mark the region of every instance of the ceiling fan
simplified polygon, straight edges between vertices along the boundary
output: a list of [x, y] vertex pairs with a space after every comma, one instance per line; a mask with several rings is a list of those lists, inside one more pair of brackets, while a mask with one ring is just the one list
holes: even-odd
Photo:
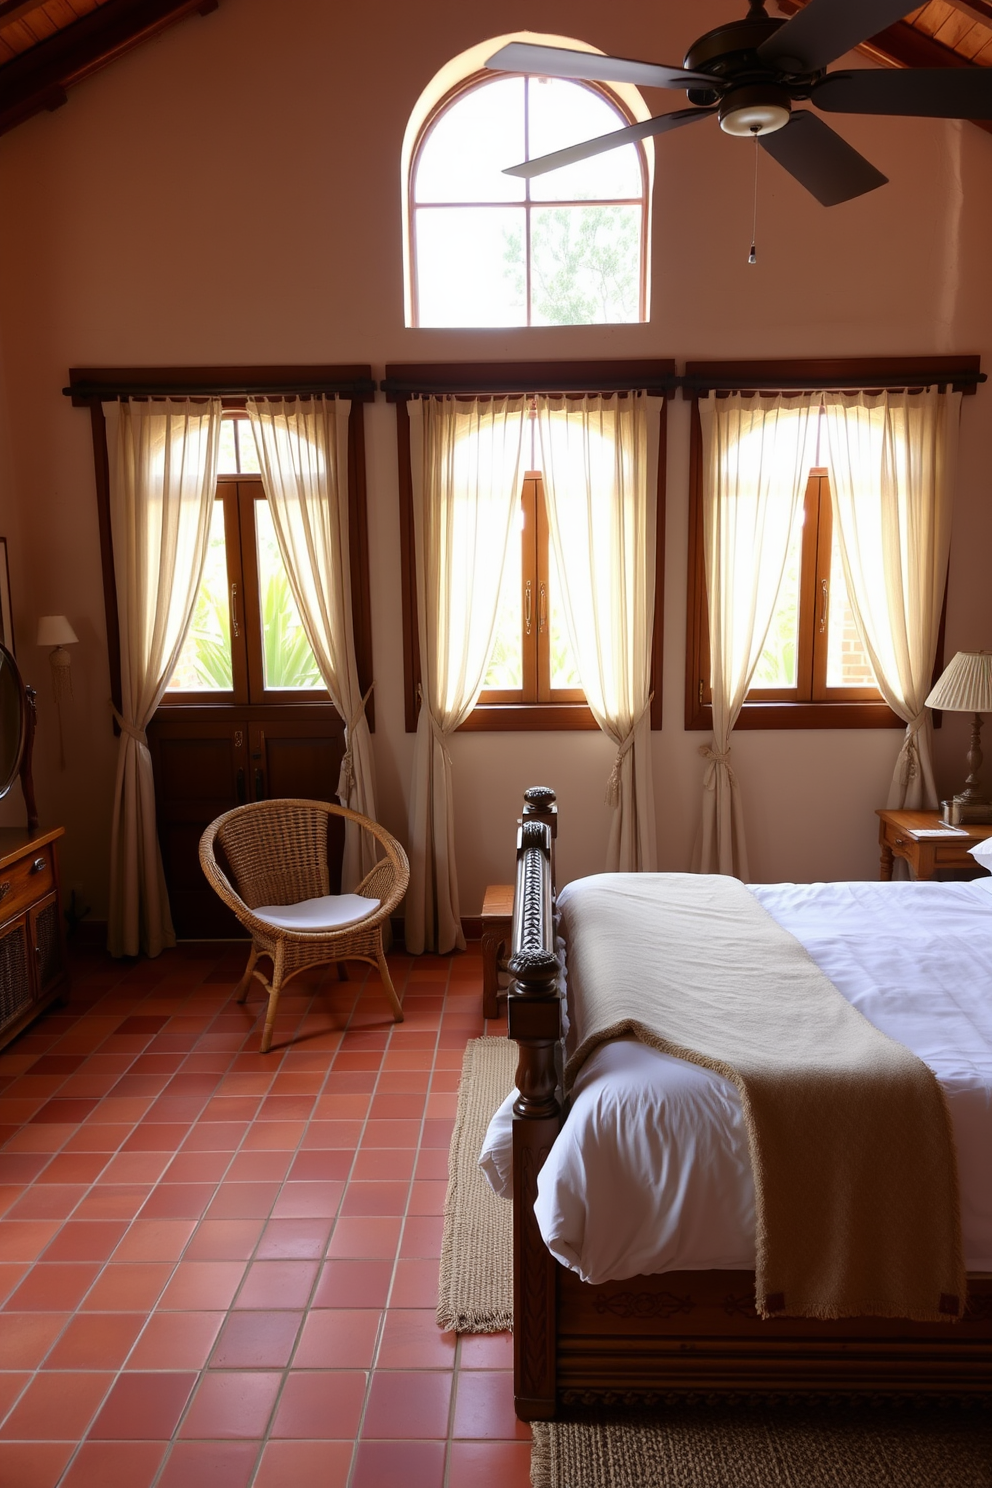
[[484, 65], [493, 70], [685, 90], [693, 107], [670, 112], [507, 169], [506, 175], [530, 178], [648, 136], [661, 134], [715, 114], [728, 134], [751, 137], [821, 203], [829, 207], [885, 185], [887, 178], [808, 108], [792, 112], [793, 103], [809, 101], [821, 112], [992, 119], [992, 69], [825, 70], [829, 63], [917, 8], [914, 0], [812, 0], [788, 21], [767, 16], [763, 0], [749, 0], [748, 16], [708, 32], [693, 43], [679, 67], [515, 41], [500, 49]]

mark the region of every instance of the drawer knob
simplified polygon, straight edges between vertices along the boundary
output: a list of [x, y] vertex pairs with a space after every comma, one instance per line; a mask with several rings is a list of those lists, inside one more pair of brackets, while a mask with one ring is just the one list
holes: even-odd
[[30, 866], [29, 873], [33, 875], [38, 873], [44, 871], [47, 866], [47, 859], [43, 856], [35, 859]]
[[12, 885], [10, 881], [0, 883], [0, 901], [10, 892]]
[[894, 844], [892, 845], [898, 846], [905, 845], [905, 839], [898, 837], [894, 839]]

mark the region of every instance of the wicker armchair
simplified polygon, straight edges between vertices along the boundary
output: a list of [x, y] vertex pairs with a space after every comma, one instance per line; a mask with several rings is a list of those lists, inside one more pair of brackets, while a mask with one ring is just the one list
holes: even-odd
[[[239, 806], [214, 820], [200, 840], [200, 864], [211, 885], [253, 937], [246, 970], [237, 989], [239, 1002], [245, 1002], [254, 976], [268, 993], [268, 1007], [260, 1050], [268, 1053], [281, 989], [292, 976], [313, 965], [357, 959], [377, 966], [397, 1022], [403, 1020], [402, 1009], [391, 980], [383, 949], [382, 925], [403, 898], [409, 879], [409, 863], [403, 847], [378, 823], [335, 804], [295, 799], [276, 799]], [[327, 851], [328, 817], [334, 815], [357, 823], [376, 838], [386, 854], [357, 886], [356, 894], [380, 902], [364, 916], [333, 928], [319, 924], [324, 913], [332, 920], [339, 905], [332, 897], [323, 905], [312, 903], [329, 895]], [[255, 911], [293, 906], [283, 920], [300, 913], [311, 921], [306, 929], [274, 924]], [[220, 846], [229, 865], [236, 889], [216, 860], [215, 843]], [[268, 956], [273, 966], [270, 982], [255, 965], [260, 956]], [[362, 905], [345, 906], [361, 915]]]

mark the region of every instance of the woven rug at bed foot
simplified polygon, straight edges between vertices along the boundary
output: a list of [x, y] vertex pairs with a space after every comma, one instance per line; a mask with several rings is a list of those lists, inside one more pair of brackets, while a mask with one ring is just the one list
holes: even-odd
[[460, 1332], [486, 1333], [507, 1330], [512, 1326], [512, 1204], [494, 1194], [477, 1164], [489, 1120], [514, 1086], [518, 1046], [506, 1038], [490, 1037], [470, 1040], [465, 1053], [454, 1128], [449, 1151], [449, 1177], [444, 1213], [437, 1316], [439, 1327]]
[[793, 1408], [784, 1405], [776, 1408], [703, 1406], [672, 1407], [647, 1417], [601, 1418], [579, 1422], [533, 1423], [532, 1488], [989, 1488], [992, 1483], [992, 1412], [986, 1409], [880, 1406]]

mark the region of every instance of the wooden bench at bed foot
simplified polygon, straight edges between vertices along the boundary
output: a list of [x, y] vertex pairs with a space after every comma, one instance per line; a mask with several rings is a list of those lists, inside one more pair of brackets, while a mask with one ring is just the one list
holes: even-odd
[[510, 953], [514, 890], [512, 885], [490, 885], [486, 889], [482, 911], [483, 1015], [486, 1019], [498, 1017], [500, 996], [506, 997], [506, 989], [500, 987], [499, 977], [506, 969], [506, 962]]

